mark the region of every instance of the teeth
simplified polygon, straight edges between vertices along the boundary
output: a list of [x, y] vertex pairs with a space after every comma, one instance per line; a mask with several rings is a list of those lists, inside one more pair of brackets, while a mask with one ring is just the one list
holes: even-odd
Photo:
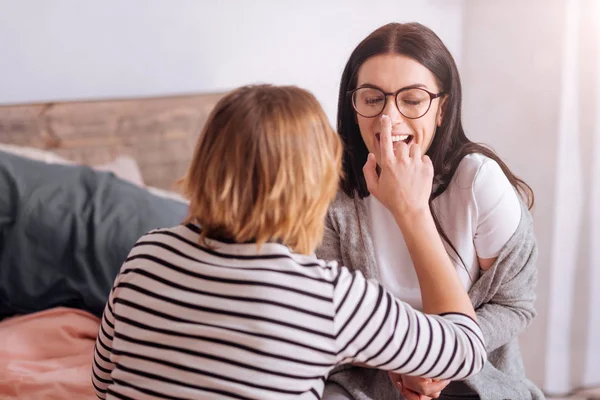
[[399, 136], [392, 136], [392, 142], [396, 142], [403, 141], [408, 138], [409, 135], [401, 135]]

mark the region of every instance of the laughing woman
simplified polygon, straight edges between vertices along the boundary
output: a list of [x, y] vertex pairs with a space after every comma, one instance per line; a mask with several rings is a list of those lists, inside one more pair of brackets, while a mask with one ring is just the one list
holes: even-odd
[[393, 294], [418, 309], [428, 312], [427, 300], [419, 287], [415, 268], [419, 268], [410, 239], [413, 232], [394, 223], [390, 208], [373, 196], [362, 168], [374, 159], [380, 168], [383, 155], [380, 150], [381, 132], [390, 128], [395, 152], [418, 145], [432, 160], [434, 171], [433, 185], [428, 202], [437, 227], [430, 240], [443, 239], [445, 246], [444, 256], [452, 261], [475, 308], [485, 336], [489, 362], [480, 374], [463, 382], [437, 381], [415, 377], [412, 370], [405, 374], [388, 374], [353, 366], [338, 369], [330, 375], [324, 399], [397, 399], [402, 395], [408, 399], [441, 398], [527, 399], [543, 397], [541, 391], [526, 379], [517, 339], [535, 316], [534, 310], [537, 250], [529, 210], [533, 204], [533, 192], [523, 181], [516, 177], [499, 157], [487, 148], [466, 138], [461, 121], [461, 83], [456, 65], [450, 53], [436, 34], [422, 25], [392, 23], [377, 29], [358, 45], [351, 55], [342, 75], [338, 108], [338, 131], [345, 145], [341, 190], [328, 212], [324, 242], [316, 252], [320, 258], [336, 260], [342, 265], [361, 271], [366, 277], [376, 279]]

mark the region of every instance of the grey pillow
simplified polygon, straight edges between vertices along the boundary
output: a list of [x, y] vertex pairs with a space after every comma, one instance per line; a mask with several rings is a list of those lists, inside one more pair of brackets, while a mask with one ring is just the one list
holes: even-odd
[[95, 171], [87, 167], [48, 164], [5, 153], [0, 151], [0, 318], [18, 314], [29, 313], [59, 306], [76, 307], [100, 316], [115, 277], [133, 245], [144, 234], [153, 229], [180, 224], [187, 213], [187, 205], [177, 201], [153, 195], [147, 191], [117, 178], [111, 173]]

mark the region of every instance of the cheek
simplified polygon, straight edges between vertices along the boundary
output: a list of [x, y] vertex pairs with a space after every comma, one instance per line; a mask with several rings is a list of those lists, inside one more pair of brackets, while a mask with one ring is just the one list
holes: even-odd
[[372, 140], [374, 136], [373, 131], [373, 125], [371, 120], [359, 116], [357, 119], [358, 126], [362, 137], [369, 151], [372, 151]]
[[436, 129], [436, 121], [434, 115], [433, 118], [429, 118], [426, 120], [422, 120], [418, 130], [420, 132], [421, 140], [425, 146], [429, 146], [434, 136]]

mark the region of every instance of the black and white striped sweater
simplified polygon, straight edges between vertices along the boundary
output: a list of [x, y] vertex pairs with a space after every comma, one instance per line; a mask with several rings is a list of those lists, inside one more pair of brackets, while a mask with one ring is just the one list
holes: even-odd
[[209, 240], [210, 249], [199, 244], [199, 228], [190, 224], [151, 232], [137, 242], [117, 277], [105, 309], [95, 349], [92, 379], [98, 398], [146, 399], [164, 398], [177, 399], [283, 399], [287, 398], [320, 399], [328, 373], [337, 364], [354, 362], [407, 374], [443, 379], [461, 379], [477, 373], [485, 363], [485, 349], [481, 330], [476, 322], [463, 314], [426, 315], [395, 299], [379, 285], [365, 279], [362, 274], [312, 257], [295, 254], [282, 244], [266, 243], [258, 252], [255, 244], [232, 244]]

